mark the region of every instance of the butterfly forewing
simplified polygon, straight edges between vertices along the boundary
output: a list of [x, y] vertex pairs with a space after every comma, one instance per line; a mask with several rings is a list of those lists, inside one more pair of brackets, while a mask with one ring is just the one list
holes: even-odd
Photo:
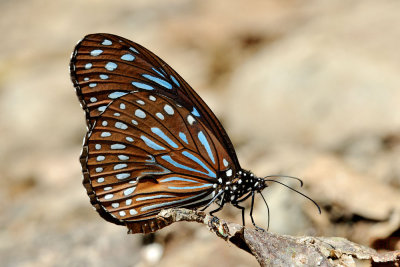
[[[97, 118], [86, 138], [82, 162], [85, 175], [87, 191], [94, 205], [102, 216], [112, 222], [125, 224], [134, 232], [143, 232], [156, 230], [166, 225], [154, 217], [161, 209], [172, 207], [199, 207], [208, 203], [216, 193], [214, 187], [218, 179], [218, 173], [234, 166], [232, 161], [224, 147], [203, 122], [199, 120], [186, 108], [166, 96], [151, 92], [135, 91], [113, 100]], [[153, 225], [148, 230], [145, 226]]]
[[72, 80], [76, 88], [78, 96], [85, 111], [89, 128], [93, 125], [96, 120], [113, 100], [117, 99], [132, 91], [138, 90], [166, 96], [187, 109], [195, 120], [201, 121], [212, 134], [213, 138], [217, 139], [227, 152], [236, 169], [240, 168], [232, 143], [218, 120], [209, 108], [190, 86], [166, 63], [147, 49], [133, 42], [118, 36], [109, 34], [92, 34], [87, 36], [77, 44], [72, 56], [70, 68]]

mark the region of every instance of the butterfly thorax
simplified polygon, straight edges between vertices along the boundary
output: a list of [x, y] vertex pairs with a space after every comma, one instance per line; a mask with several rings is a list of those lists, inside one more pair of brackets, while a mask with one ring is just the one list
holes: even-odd
[[216, 194], [220, 194], [219, 200], [225, 203], [238, 203], [245, 200], [253, 192], [258, 192], [264, 189], [266, 185], [263, 179], [255, 176], [251, 171], [243, 170], [238, 171], [234, 177], [223, 177], [227, 176], [226, 173], [221, 173], [221, 176], [218, 180], [218, 184], [214, 185]]

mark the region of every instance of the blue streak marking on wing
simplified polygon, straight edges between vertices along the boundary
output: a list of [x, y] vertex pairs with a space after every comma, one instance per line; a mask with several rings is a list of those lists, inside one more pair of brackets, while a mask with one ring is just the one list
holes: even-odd
[[193, 111], [191, 112], [194, 116], [199, 117], [200, 117], [200, 115], [196, 108], [194, 107], [193, 106]]
[[211, 148], [205, 136], [201, 130], [198, 134], [198, 137], [200, 141], [205, 148], [210, 158], [215, 165], [215, 160], [212, 153]]
[[208, 173], [207, 175], [211, 177], [216, 178], [216, 174], [209, 169], [201, 160], [192, 154], [186, 151], [183, 151], [182, 154], [187, 157], [199, 164], [202, 167], [206, 170], [208, 171]]
[[140, 53], [135, 49], [136, 48], [131, 47], [129, 49], [134, 52], [138, 54]]
[[170, 75], [171, 78], [174, 83], [179, 87], [180, 87], [180, 84], [179, 83], [173, 75]]
[[190, 182], [195, 183], [200, 183], [200, 182], [193, 180], [180, 177], [170, 177], [160, 180], [160, 182], [163, 182], [178, 181]]
[[167, 77], [167, 75], [166, 71], [162, 68], [160, 68], [161, 72], [165, 74]]
[[142, 89], [149, 90], [153, 90], [155, 89], [151, 86], [150, 85], [139, 82], [132, 82], [131, 84], [136, 87]]
[[179, 132], [179, 136], [181, 139], [182, 140], [187, 144], [188, 144], [188, 141], [186, 136], [183, 132]]
[[153, 175], [168, 174], [172, 172], [168, 169], [158, 164], [144, 164], [147, 166], [156, 166], [162, 169], [163, 170], [158, 172], [156, 171], [143, 171], [142, 170], [141, 175], [149, 174]]
[[115, 99], [125, 95], [129, 93], [126, 92], [122, 92], [119, 91], [111, 93], [108, 95], [108, 98], [113, 99]]
[[155, 162], [155, 159], [152, 155], [148, 155], [146, 156], [150, 158], [145, 160], [147, 161], [145, 162]]
[[151, 131], [156, 134], [165, 141], [172, 147], [174, 148], [178, 148], [178, 145], [174, 142], [162, 131], [158, 128], [157, 127], [153, 127], [152, 126]]
[[[210, 173], [206, 173], [189, 167], [181, 164], [175, 161], [168, 155], [163, 155], [165, 156], [160, 157], [164, 160], [178, 168], [179, 168], [190, 171], [200, 173], [205, 174], [211, 177], [216, 178], [216, 174], [212, 172], [201, 162], [200, 162], [202, 166], [204, 166], [209, 172]], [[196, 162], [200, 160], [196, 158], [197, 160]]]
[[154, 67], [151, 69], [161, 76], [165, 78], [165, 76], [155, 68]]
[[147, 146], [155, 150], [166, 150], [165, 148], [157, 144], [145, 136], [141, 135], [140, 139], [141, 138], [144, 141]]
[[181, 190], [193, 189], [197, 189], [206, 187], [210, 187], [214, 184], [202, 184], [204, 185], [196, 186], [185, 186], [183, 187], [171, 186], [167, 187], [170, 189]]
[[167, 202], [165, 202], [158, 204], [151, 205], [142, 207], [141, 210], [142, 211], [146, 211], [152, 209], [158, 208], [171, 205], [174, 204], [185, 202], [192, 199], [196, 198], [201, 197], [206, 194], [202, 194], [204, 195], [197, 195], [185, 198], [178, 200]]
[[136, 201], [141, 201], [153, 199], [162, 198], [167, 198], [174, 197], [176, 196], [168, 195], [151, 195], [153, 196], [141, 197], [137, 198]]
[[164, 80], [148, 74], [143, 74], [142, 76], [162, 86], [168, 89], [172, 89], [172, 85], [168, 82]]

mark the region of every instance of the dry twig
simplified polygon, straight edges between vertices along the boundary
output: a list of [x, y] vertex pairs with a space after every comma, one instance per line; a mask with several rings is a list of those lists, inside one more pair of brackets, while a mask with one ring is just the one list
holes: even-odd
[[226, 222], [203, 212], [184, 209], [169, 209], [161, 211], [158, 216], [168, 223], [183, 221], [193, 221], [207, 225], [210, 230], [218, 236], [255, 256], [261, 266], [342, 266], [349, 267], [356, 266], [354, 259], [365, 260], [369, 260], [373, 266], [400, 266], [400, 251], [395, 251], [381, 254], [373, 249], [351, 242], [344, 238], [332, 237], [297, 237], [284, 235], [280, 235], [256, 229], [250, 229], [234, 223]]

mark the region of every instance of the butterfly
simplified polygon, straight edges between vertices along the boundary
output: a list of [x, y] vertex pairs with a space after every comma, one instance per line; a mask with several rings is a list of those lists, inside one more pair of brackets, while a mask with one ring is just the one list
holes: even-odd
[[163, 208], [182, 207], [193, 209], [206, 208], [214, 202], [219, 206], [209, 214], [217, 212], [228, 202], [241, 210], [244, 225], [244, 208], [239, 204], [251, 196], [252, 200], [250, 216], [255, 226], [252, 215], [254, 196], [268, 186], [267, 182], [272, 181], [280, 183], [269, 176], [261, 178], [257, 177], [251, 172], [241, 168], [234, 147], [222, 125], [207, 105], [182, 77], [160, 58], [142, 46], [124, 38], [110, 34], [101, 33], [86, 35], [76, 46], [71, 57], [70, 68], [71, 78], [81, 105], [85, 112], [88, 131], [84, 139], [83, 147], [80, 159], [83, 175], [83, 183], [92, 204], [99, 214], [106, 220], [113, 223], [127, 226], [131, 233], [149, 233], [165, 227], [168, 223], [156, 217]]

